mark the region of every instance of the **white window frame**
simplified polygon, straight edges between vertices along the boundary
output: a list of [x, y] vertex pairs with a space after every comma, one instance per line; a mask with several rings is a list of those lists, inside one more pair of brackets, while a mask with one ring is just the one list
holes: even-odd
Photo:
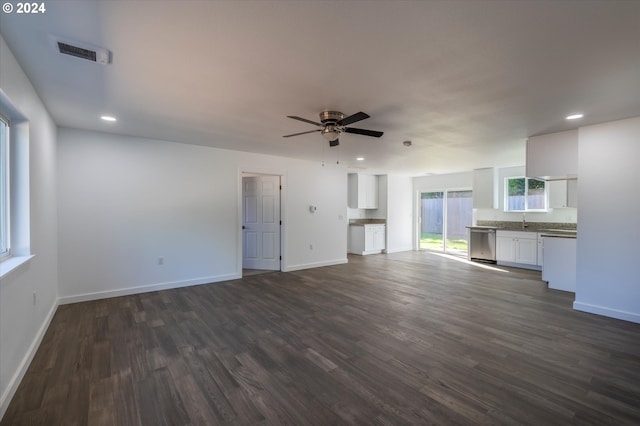
[[[549, 212], [549, 188], [546, 181], [536, 178], [530, 178], [523, 176], [509, 176], [504, 178], [504, 211], [507, 212]], [[511, 210], [508, 208], [509, 204], [509, 179], [525, 179], [525, 189], [524, 200], [525, 208], [522, 210]], [[529, 180], [535, 180], [544, 182], [544, 208], [540, 209], [528, 209], [528, 198]]]
[[11, 255], [10, 214], [10, 192], [11, 188], [10, 181], [10, 121], [4, 116], [0, 114], [0, 261], [8, 259]]

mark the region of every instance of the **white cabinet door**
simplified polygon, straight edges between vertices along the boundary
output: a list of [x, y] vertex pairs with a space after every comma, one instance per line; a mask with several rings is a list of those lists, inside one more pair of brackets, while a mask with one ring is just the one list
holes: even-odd
[[364, 234], [365, 236], [365, 252], [373, 250], [374, 244], [374, 229], [370, 226], [365, 226], [367, 225], [364, 226], [365, 230]]
[[386, 228], [384, 224], [367, 224], [363, 225], [349, 225], [348, 253], [361, 255], [365, 255], [381, 253], [386, 247]]
[[350, 208], [369, 209], [378, 209], [378, 177], [374, 175], [354, 174], [348, 174], [348, 205]]
[[576, 179], [567, 181], [567, 207], [578, 208], [578, 180]]
[[547, 179], [557, 179], [577, 177], [578, 167], [578, 130], [570, 131], [546, 135], [531, 137], [527, 140], [526, 149], [526, 176]]
[[538, 246], [537, 233], [513, 231], [502, 231], [498, 230], [496, 234], [496, 260], [499, 262], [505, 262], [532, 265], [537, 265], [538, 255]]
[[386, 246], [385, 226], [381, 225], [374, 227], [373, 238], [373, 250], [381, 250], [379, 251], [385, 250]]
[[499, 232], [496, 238], [496, 260], [506, 262], [515, 262], [515, 240], [513, 237], [506, 235], [502, 235], [501, 236]]
[[567, 180], [560, 180], [558, 181], [547, 181], [548, 188], [549, 194], [549, 208], [565, 208], [568, 206], [567, 189]]
[[577, 179], [572, 179], [570, 180], [548, 181], [547, 183], [549, 190], [549, 208], [565, 208], [570, 207], [577, 208]]
[[374, 209], [378, 209], [378, 177], [373, 175], [366, 175], [365, 181], [365, 201], [364, 203], [366, 207], [364, 208]]
[[515, 262], [520, 264], [535, 265], [537, 264], [537, 257], [538, 247], [537, 238], [518, 238], [516, 241], [516, 247]]

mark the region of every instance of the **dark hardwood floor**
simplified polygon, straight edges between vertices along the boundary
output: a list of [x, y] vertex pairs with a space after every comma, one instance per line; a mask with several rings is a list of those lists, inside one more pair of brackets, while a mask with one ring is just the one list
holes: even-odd
[[542, 425], [575, 424], [640, 424], [640, 325], [572, 311], [572, 294], [547, 289], [539, 273], [514, 269], [492, 271], [425, 252], [403, 253], [349, 258], [349, 264], [294, 272], [257, 275], [234, 281], [60, 306], [28, 371], [0, 425], [88, 425], [343, 424], [519, 424]]

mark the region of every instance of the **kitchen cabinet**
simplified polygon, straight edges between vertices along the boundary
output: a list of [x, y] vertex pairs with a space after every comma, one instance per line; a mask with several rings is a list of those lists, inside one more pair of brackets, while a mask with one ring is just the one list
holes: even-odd
[[493, 168], [473, 169], [473, 208], [478, 208], [497, 209], [499, 198], [497, 181], [498, 183], [497, 169]]
[[537, 253], [537, 265], [542, 267], [543, 265], [543, 244], [544, 240], [541, 233], [537, 233], [537, 242], [538, 246]]
[[565, 208], [570, 207], [577, 208], [577, 179], [570, 180], [566, 180], [548, 181], [547, 183], [549, 190], [549, 208]]
[[574, 292], [576, 289], [576, 239], [556, 236], [552, 237], [548, 236], [544, 238], [544, 263], [542, 271], [542, 280], [548, 282], [548, 288]]
[[538, 260], [538, 246], [537, 233], [533, 232], [519, 231], [506, 231], [498, 230], [496, 234], [496, 259], [498, 264], [513, 264], [528, 265], [536, 267]]
[[567, 180], [567, 207], [571, 207], [576, 208], [578, 207], [578, 179], [572, 180]]
[[546, 135], [531, 137], [527, 140], [526, 149], [526, 177], [541, 178], [547, 180], [576, 178], [578, 170], [578, 130], [570, 131]]
[[386, 248], [386, 226], [383, 224], [367, 224], [363, 225], [349, 225], [348, 252], [353, 254], [364, 255], [375, 254], [383, 252]]
[[378, 209], [378, 176], [352, 173], [348, 175], [348, 205], [351, 208], [366, 209]]

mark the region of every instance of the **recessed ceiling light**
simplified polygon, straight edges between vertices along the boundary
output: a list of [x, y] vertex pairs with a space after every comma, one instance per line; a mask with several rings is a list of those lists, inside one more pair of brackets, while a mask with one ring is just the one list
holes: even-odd
[[357, 157], [356, 160], [359, 161], [363, 161], [366, 159], [363, 157]]
[[566, 117], [567, 120], [573, 120], [583, 118], [584, 115], [579, 113], [575, 114], [573, 114]]
[[104, 115], [100, 117], [102, 120], [110, 122], [114, 122], [117, 121], [115, 117], [111, 116]]

